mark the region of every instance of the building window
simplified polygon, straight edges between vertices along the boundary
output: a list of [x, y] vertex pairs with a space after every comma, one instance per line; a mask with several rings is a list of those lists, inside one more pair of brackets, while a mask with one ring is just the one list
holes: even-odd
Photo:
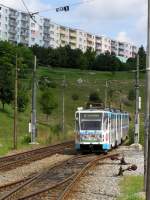
[[35, 38], [31, 38], [32, 42], [36, 41], [35, 40]]
[[35, 32], [34, 30], [33, 30], [31, 30], [31, 34], [33, 34], [34, 36]]
[[6, 16], [5, 18], [6, 22], [8, 18]]
[[31, 23], [31, 27], [34, 28], [35, 26], [35, 24], [33, 23]]

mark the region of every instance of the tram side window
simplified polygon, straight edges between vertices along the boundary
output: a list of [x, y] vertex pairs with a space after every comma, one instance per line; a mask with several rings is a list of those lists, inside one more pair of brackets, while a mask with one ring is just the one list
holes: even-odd
[[104, 113], [103, 127], [104, 130], [107, 130], [108, 128], [108, 123], [109, 121], [108, 114]]
[[115, 130], [114, 129], [116, 125], [116, 122], [115, 115], [112, 115], [111, 128], [111, 129]]
[[79, 114], [77, 112], [75, 122], [75, 127], [76, 131], [79, 131]]

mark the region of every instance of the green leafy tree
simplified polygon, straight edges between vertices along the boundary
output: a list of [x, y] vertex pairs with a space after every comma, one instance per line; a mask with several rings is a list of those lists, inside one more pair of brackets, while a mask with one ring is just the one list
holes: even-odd
[[4, 57], [0, 59], [0, 100], [2, 104], [4, 110], [5, 103], [6, 104], [10, 104], [12, 102], [14, 94], [14, 89], [13, 84], [14, 86], [13, 66], [10, 62], [8, 58], [6, 57]]
[[142, 45], [139, 49], [138, 53], [139, 55], [140, 68], [141, 70], [146, 69], [146, 54], [145, 50], [143, 46]]
[[79, 95], [77, 94], [73, 94], [72, 97], [73, 100], [76, 101], [79, 99]]
[[128, 99], [131, 101], [135, 100], [135, 95], [136, 97], [135, 93], [135, 90], [134, 89], [130, 89], [128, 95]]
[[52, 93], [49, 89], [46, 89], [42, 94], [39, 101], [42, 112], [47, 115], [47, 121], [49, 117], [51, 115], [53, 110], [57, 107], [57, 104], [54, 97]]
[[101, 103], [102, 101], [99, 96], [98, 92], [95, 91], [91, 93], [89, 97], [89, 101], [92, 102], [97, 103]]
[[28, 92], [27, 88], [22, 86], [20, 86], [18, 92], [18, 100], [17, 98], [18, 105], [18, 111], [20, 112], [24, 112], [26, 109], [29, 101]]

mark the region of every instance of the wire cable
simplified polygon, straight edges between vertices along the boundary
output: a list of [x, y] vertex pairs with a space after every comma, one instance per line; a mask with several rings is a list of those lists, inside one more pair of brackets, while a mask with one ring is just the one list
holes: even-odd
[[30, 12], [27, 6], [24, 1], [25, 0], [21, 0], [21, 1], [23, 4], [26, 10], [30, 17], [35, 23], [39, 25], [36, 20], [35, 21], [33, 14], [34, 16], [34, 14]]
[[[81, 2], [81, 1], [71, 4], [67, 4], [67, 6], [71, 7], [83, 4], [89, 3], [97, 0], [86, 0], [84, 1]], [[40, 10], [33, 13], [31, 14], [39, 14], [40, 13], [54, 11], [55, 9], [55, 12], [57, 8], [52, 8], [50, 9]], [[61, 6], [59, 7], [63, 7], [65, 6]]]

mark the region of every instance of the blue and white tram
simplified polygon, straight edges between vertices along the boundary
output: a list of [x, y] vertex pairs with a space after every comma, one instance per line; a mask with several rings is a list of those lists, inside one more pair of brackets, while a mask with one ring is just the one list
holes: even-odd
[[129, 126], [129, 114], [126, 112], [122, 112], [113, 110], [95, 109], [88, 109], [78, 108], [78, 111], [76, 111], [75, 116], [75, 144], [76, 150], [87, 150], [85, 149], [100, 150], [107, 151], [114, 147], [118, 146], [121, 142], [127, 138]]

